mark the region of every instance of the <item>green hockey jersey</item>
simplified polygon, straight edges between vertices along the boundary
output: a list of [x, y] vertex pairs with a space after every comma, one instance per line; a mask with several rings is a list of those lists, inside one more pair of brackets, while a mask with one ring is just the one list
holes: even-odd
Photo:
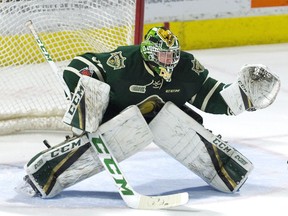
[[230, 115], [229, 108], [219, 93], [223, 88], [225, 84], [214, 79], [208, 76], [208, 70], [203, 67], [191, 53], [181, 51], [180, 61], [174, 69], [172, 75], [172, 82], [167, 82], [161, 77], [150, 69], [146, 62], [144, 62], [138, 45], [118, 47], [115, 51], [103, 53], [87, 53], [75, 57], [63, 72], [63, 77], [71, 92], [73, 92], [81, 75], [87, 75], [109, 84], [111, 88], [109, 105], [104, 116], [104, 121], [111, 118], [130, 105], [138, 105], [142, 114], [147, 118], [156, 115], [166, 101], [171, 101], [179, 107], [181, 107], [187, 102], [205, 112], [216, 114], [225, 114]]

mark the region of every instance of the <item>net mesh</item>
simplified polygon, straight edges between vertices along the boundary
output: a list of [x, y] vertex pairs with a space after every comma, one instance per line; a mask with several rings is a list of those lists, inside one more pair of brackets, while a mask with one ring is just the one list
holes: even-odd
[[0, 78], [1, 82], [0, 89], [1, 94], [0, 113], [0, 134], [12, 133], [24, 130], [47, 129], [68, 129], [61, 121], [68, 104], [60, 84], [57, 78], [37, 46], [34, 38], [25, 24], [28, 20], [32, 20], [34, 27], [54, 61], [61, 71], [74, 56], [86, 52], [101, 52], [113, 50], [118, 46], [132, 44], [134, 39], [135, 7], [135, 0], [108, 0], [104, 1], [98, 0], [1, 0], [0, 4]]

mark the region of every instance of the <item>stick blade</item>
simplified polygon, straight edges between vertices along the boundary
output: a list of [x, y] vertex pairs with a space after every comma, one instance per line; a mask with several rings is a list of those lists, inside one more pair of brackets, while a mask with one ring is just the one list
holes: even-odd
[[139, 209], [164, 209], [178, 206], [186, 204], [189, 200], [189, 196], [187, 192], [182, 193], [174, 194], [162, 196], [147, 196], [139, 194], [135, 194], [135, 196], [128, 198], [130, 197], [125, 196], [125, 198], [123, 197], [124, 198], [126, 203], [130, 208]]

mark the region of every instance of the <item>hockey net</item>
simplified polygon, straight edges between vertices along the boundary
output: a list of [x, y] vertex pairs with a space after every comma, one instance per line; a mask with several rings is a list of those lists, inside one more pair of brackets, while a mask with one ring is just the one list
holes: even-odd
[[136, 21], [136, 0], [19, 0], [0, 0], [0, 41], [1, 45], [0, 58], [0, 78], [1, 82], [0, 89], [1, 98], [0, 109], [0, 134], [7, 134], [27, 130], [64, 130], [69, 129], [62, 122], [62, 118], [67, 107], [68, 103], [57, 78], [46, 62], [35, 41], [25, 24], [28, 20], [32, 20], [35, 28], [53, 59], [61, 71], [74, 56], [86, 52], [99, 52], [110, 51], [120, 45], [134, 44], [135, 36], [139, 37], [139, 32], [134, 33], [140, 20]]

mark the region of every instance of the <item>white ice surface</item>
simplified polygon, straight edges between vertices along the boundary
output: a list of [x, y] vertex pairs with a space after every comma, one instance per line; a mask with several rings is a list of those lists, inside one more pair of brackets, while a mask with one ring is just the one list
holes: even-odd
[[121, 167], [128, 180], [135, 190], [146, 195], [168, 194], [185, 191], [189, 193], [190, 199], [187, 205], [170, 209], [153, 211], [147, 210], [134, 210], [126, 207], [109, 176], [104, 172], [90, 178], [64, 191], [58, 196], [52, 199], [44, 200], [37, 198], [28, 198], [15, 192], [14, 188], [21, 180], [24, 175], [23, 165], [33, 156], [46, 147], [41, 143], [46, 138], [52, 143], [58, 143], [64, 139], [65, 133], [58, 132], [50, 133], [28, 133], [6, 136], [0, 136], [0, 215], [14, 216], [19, 215], [67, 215], [71, 216], [88, 215], [111, 215], [133, 215], [168, 216], [173, 215], [214, 216], [227, 215], [231, 216], [242, 215], [268, 215], [287, 216], [288, 192], [288, 171], [287, 167], [288, 151], [288, 117], [287, 113], [288, 107], [288, 74], [287, 70], [288, 44], [277, 44], [272, 45], [252, 46], [192, 51], [204, 66], [210, 70], [210, 75], [217, 79], [228, 83], [234, 81], [237, 73], [241, 66], [247, 63], [260, 63], [265, 64], [280, 77], [282, 84], [280, 92], [275, 102], [268, 108], [251, 113], [247, 112], [235, 117], [230, 117], [219, 115], [211, 115], [200, 112], [204, 119], [204, 124], [216, 134], [220, 134], [232, 145], [251, 160], [255, 167], [247, 181], [238, 193], [232, 194], [226, 194], [216, 191], [161, 150], [152, 144], [143, 151], [121, 163]]

